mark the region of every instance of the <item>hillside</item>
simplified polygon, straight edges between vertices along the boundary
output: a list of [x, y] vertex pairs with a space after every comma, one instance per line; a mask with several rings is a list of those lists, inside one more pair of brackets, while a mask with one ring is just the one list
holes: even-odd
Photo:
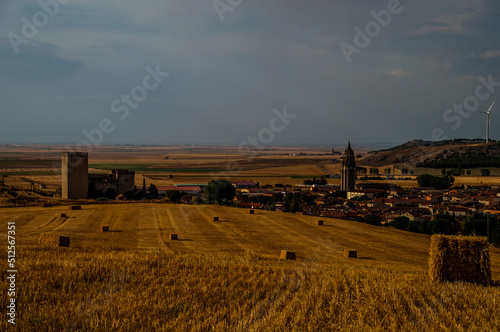
[[[498, 317], [500, 289], [461, 283], [432, 284], [427, 276], [429, 236], [342, 220], [325, 219], [325, 226], [315, 226], [315, 217], [263, 211], [248, 214], [248, 210], [215, 206], [201, 206], [137, 203], [105, 205], [83, 205], [81, 210], [71, 211], [67, 206], [2, 209], [1, 223], [16, 222], [16, 244], [18, 248], [18, 302], [24, 304], [17, 319], [22, 330], [73, 331], [86, 330], [131, 331], [171, 330], [189, 331], [254, 330], [258, 331], [297, 330], [331, 331], [340, 330], [499, 330], [500, 324]], [[70, 248], [48, 248], [37, 245], [38, 236], [46, 231], [71, 237]], [[500, 250], [491, 247], [491, 255], [494, 280], [500, 278]], [[297, 252], [297, 261], [278, 261], [278, 254], [283, 248]], [[344, 259], [341, 254], [344, 248], [357, 249], [359, 259]], [[7, 305], [7, 282], [0, 285], [2, 304]], [[170, 232], [179, 233], [179, 241], [167, 240]], [[102, 224], [110, 225], [110, 233], [99, 232]], [[7, 330], [7, 322], [3, 319], [0, 329]], [[219, 216], [222, 222], [214, 223], [213, 216]], [[2, 259], [7, 260], [7, 251], [2, 251]], [[0, 237], [5, 240], [5, 231]]]
[[436, 142], [419, 140], [413, 140], [401, 145], [388, 149], [370, 152], [367, 156], [360, 161], [360, 165], [367, 165], [379, 167], [396, 164], [403, 164], [410, 167], [447, 168], [461, 168], [496, 167], [500, 167], [500, 144], [493, 142], [488, 144], [478, 142], [475, 140], [449, 140]]

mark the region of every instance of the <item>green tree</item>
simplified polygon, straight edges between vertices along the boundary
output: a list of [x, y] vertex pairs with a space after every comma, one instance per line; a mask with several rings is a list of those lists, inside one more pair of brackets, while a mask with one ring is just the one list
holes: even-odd
[[452, 186], [454, 182], [455, 178], [451, 175], [450, 174], [446, 174], [441, 177], [439, 177], [427, 174], [424, 174], [417, 177], [417, 182], [420, 187], [432, 187], [436, 189], [446, 189]]
[[291, 194], [286, 194], [283, 200], [283, 211], [286, 212], [294, 213], [300, 211], [300, 205], [302, 200], [300, 196]]
[[496, 226], [491, 236], [491, 241], [496, 247], [500, 247], [500, 222], [497, 222]]
[[413, 232], [419, 233], [420, 231], [420, 222], [416, 220], [411, 220], [408, 222], [407, 229], [408, 231]]
[[175, 202], [179, 200], [180, 200], [183, 195], [179, 190], [170, 190], [166, 191], [166, 196], [169, 200], [171, 202]]
[[468, 176], [469, 175], [470, 176], [471, 175], [471, 171], [469, 168], [466, 172]]
[[369, 214], [364, 217], [364, 222], [371, 225], [375, 225], [377, 226], [381, 225], [381, 218], [377, 215], [373, 214]]
[[[462, 231], [464, 235], [470, 235], [487, 236], [487, 216], [478, 213], [474, 213], [466, 217], [461, 223], [462, 227]], [[497, 227], [500, 223], [496, 217], [490, 216], [490, 234], [492, 230], [496, 230]]]
[[410, 221], [408, 217], [404, 216], [400, 216], [396, 218], [389, 224], [391, 225], [398, 229], [402, 230], [406, 230], [409, 222]]
[[224, 202], [228, 202], [232, 201], [236, 194], [236, 190], [230, 181], [222, 179], [217, 180], [213, 180], [209, 182], [205, 189], [204, 193], [210, 203], [217, 202], [220, 206]]
[[149, 198], [154, 199], [158, 199], [159, 196], [157, 186], [153, 184], [150, 184], [149, 188]]
[[430, 221], [426, 220], [421, 220], [423, 221], [419, 221], [419, 232], [423, 234], [432, 234], [431, 223]]
[[450, 235], [455, 234], [460, 231], [460, 225], [453, 216], [445, 214], [439, 214], [437, 218], [431, 221], [430, 224], [431, 234], [445, 234]]
[[134, 191], [128, 191], [124, 193], [124, 195], [126, 199], [126, 200], [130, 200], [134, 198]]

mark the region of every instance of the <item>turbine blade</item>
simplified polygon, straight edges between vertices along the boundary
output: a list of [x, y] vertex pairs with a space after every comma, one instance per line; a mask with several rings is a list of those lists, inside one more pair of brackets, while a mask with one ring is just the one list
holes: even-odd
[[495, 103], [495, 100], [491, 105], [487, 111], [488, 114]]

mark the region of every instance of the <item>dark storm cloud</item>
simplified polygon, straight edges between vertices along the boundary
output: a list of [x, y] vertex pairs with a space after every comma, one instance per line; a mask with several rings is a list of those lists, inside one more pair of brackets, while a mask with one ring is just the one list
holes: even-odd
[[[414, 138], [428, 138], [435, 127], [444, 127], [450, 137], [477, 137], [482, 135], [477, 124], [482, 120], [470, 117], [459, 130], [451, 130], [442, 115], [454, 103], [460, 103], [473, 92], [480, 76], [491, 76], [500, 81], [499, 6], [498, 2], [481, 0], [363, 1], [243, 1], [223, 13], [223, 21], [211, 1], [90, 1], [70, 1], [15, 55], [6, 37], [9, 32], [20, 33], [23, 15], [29, 19], [41, 8], [28, 1], [11, 2], [2, 8], [0, 27], [0, 81], [5, 87], [0, 94], [12, 111], [8, 121], [17, 123], [24, 119], [33, 119], [30, 128], [38, 127], [37, 140], [50, 142], [61, 141], [77, 142], [82, 139], [82, 131], [94, 128], [101, 118], [114, 118], [109, 105], [139, 84], [145, 74], [145, 67], [159, 64], [172, 75], [132, 112], [126, 121], [116, 121], [116, 130], [104, 138], [104, 143], [130, 142], [183, 143], [221, 143], [237, 145], [269, 124], [273, 109], [285, 107], [297, 117], [281, 132], [276, 134], [271, 144], [329, 143], [344, 142], [401, 141]], [[362, 47], [347, 60], [340, 46], [342, 42], [355, 46], [357, 27], [365, 34], [366, 25], [376, 21], [373, 12], [382, 15], [396, 4], [400, 10]], [[5, 124], [0, 132], [0, 141], [22, 141], [34, 133], [20, 126], [14, 131]], [[55, 123], [62, 129], [56, 133], [48, 128]], [[500, 118], [492, 117], [492, 124], [500, 123]], [[490, 98], [500, 95], [495, 91]]]

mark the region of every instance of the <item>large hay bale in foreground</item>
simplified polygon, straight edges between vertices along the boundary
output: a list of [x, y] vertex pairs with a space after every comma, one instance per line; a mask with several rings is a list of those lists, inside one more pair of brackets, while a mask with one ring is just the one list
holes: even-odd
[[249, 212], [249, 214], [253, 214], [256, 212], [252, 209], [250, 209]]
[[440, 282], [443, 281], [463, 281], [482, 284], [491, 284], [491, 266], [489, 252], [489, 243], [485, 237], [446, 236], [444, 235], [435, 235], [431, 237], [429, 261], [429, 275], [431, 280]]
[[280, 259], [285, 260], [295, 260], [296, 258], [295, 252], [290, 251], [286, 250], [282, 250], [280, 255]]
[[44, 233], [40, 235], [38, 242], [41, 245], [49, 246], [62, 247], [69, 247], [70, 242], [70, 238], [65, 236], [61, 236], [56, 234], [46, 233]]
[[60, 217], [63, 218], [67, 218], [67, 214], [65, 213], [61, 213]]
[[170, 233], [169, 236], [170, 240], [178, 240], [178, 234], [172, 233]]
[[107, 225], [103, 225], [102, 228], [102, 232], [109, 232], [109, 226]]
[[344, 257], [347, 258], [357, 258], [357, 251], [352, 249], [344, 249]]
[[317, 220], [317, 225], [320, 226], [324, 225], [324, 224], [323, 220]]
[[81, 210], [81, 206], [77, 205], [75, 206], [71, 206], [70, 209], [73, 210]]
[[213, 217], [213, 221], [219, 221], [219, 217]]

